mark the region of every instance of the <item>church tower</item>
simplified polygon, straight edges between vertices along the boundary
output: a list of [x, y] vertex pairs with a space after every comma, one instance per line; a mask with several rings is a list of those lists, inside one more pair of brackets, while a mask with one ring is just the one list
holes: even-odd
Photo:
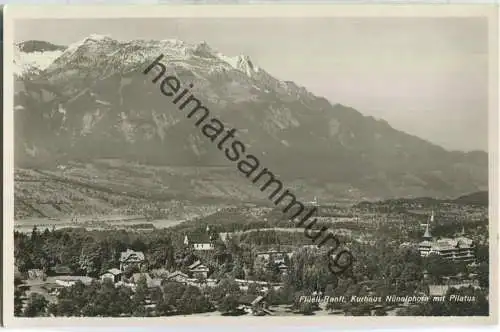
[[425, 232], [423, 236], [423, 240], [419, 245], [419, 251], [421, 256], [424, 257], [428, 256], [430, 254], [432, 246], [432, 236], [430, 232], [430, 222], [434, 221], [434, 213], [432, 210], [432, 213], [429, 219], [426, 224], [426, 228]]
[[430, 217], [430, 221], [428, 221], [426, 225], [426, 229], [423, 237], [424, 239], [425, 240], [430, 241], [432, 238], [432, 236], [430, 232], [430, 227], [429, 223], [434, 221], [434, 213], [433, 210]]
[[310, 203], [311, 207], [316, 209], [316, 213], [314, 213], [313, 217], [318, 217], [320, 214], [320, 206], [319, 201], [317, 197], [318, 196], [314, 196], [313, 202], [312, 200]]

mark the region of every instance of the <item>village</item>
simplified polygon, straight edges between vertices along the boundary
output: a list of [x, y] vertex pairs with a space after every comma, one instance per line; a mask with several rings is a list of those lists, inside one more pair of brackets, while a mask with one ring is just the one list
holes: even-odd
[[[129, 289], [131, 299], [140, 287], [146, 294], [139, 305], [152, 315], [164, 315], [156, 309], [169, 297], [165, 292], [166, 288], [187, 287], [200, 298], [207, 299], [207, 306], [198, 313], [206, 313], [266, 315], [321, 314], [351, 315], [361, 311], [366, 315], [393, 315], [419, 307], [419, 303], [403, 300], [411, 296], [443, 297], [455, 289], [463, 289], [487, 295], [487, 287], [484, 283], [484, 258], [477, 256], [477, 244], [481, 244], [480, 238], [475, 240], [466, 237], [463, 228], [450, 238], [432, 236], [431, 231], [435, 216], [433, 211], [426, 222], [421, 225], [420, 241], [389, 241], [385, 247], [376, 250], [400, 251], [405, 257], [390, 258], [388, 264], [394, 264], [401, 272], [400, 276], [378, 271], [369, 272], [370, 257], [362, 251], [358, 251], [358, 259], [366, 262], [362, 268], [354, 266], [349, 275], [336, 282], [324, 267], [325, 250], [312, 244], [285, 244], [276, 231], [236, 232], [217, 232], [208, 224], [200, 231], [183, 235], [179, 249], [182, 253], [180, 263], [172, 264], [175, 255], [162, 245], [158, 249], [143, 251], [135, 249], [131, 245], [117, 254], [116, 266], [100, 267], [100, 273], [82, 273], [62, 264], [49, 267], [28, 269], [23, 273], [17, 272], [19, 311], [26, 312], [34, 293], [42, 296], [45, 307], [56, 306], [67, 296], [66, 292], [77, 287], [105, 287], [96, 285], [112, 285], [116, 289]], [[348, 299], [379, 297], [385, 301], [350, 301], [325, 303], [310, 301], [300, 301], [300, 297], [344, 296]], [[239, 242], [242, 234], [251, 234], [266, 239], [269, 245], [252, 245], [250, 249]], [[346, 243], [363, 249], [371, 246], [380, 247], [371, 238], [359, 237]], [[166, 261], [152, 264], [150, 255], [156, 255], [158, 250], [165, 252]], [[50, 237], [51, 232], [47, 230], [41, 234], [34, 232], [30, 238]], [[80, 265], [87, 266], [91, 264], [81, 254]], [[167, 311], [168, 315], [183, 313], [172, 307]], [[392, 297], [404, 299], [400, 301], [385, 300]], [[213, 298], [213, 292], [223, 293]], [[197, 312], [183, 312], [191, 315]], [[414, 271], [408, 274], [407, 269]]]
[[[148, 270], [145, 265], [146, 260], [143, 252], [128, 249], [121, 253], [118, 267], [109, 269], [96, 278], [74, 275], [70, 268], [58, 266], [51, 271], [49, 277], [42, 269], [34, 269], [27, 271], [27, 278], [19, 287], [25, 289], [28, 293], [36, 292], [44, 295], [50, 301], [56, 301], [61, 289], [74, 286], [79, 283], [88, 286], [95, 282], [111, 282], [117, 287], [127, 287], [135, 291], [139, 282], [144, 280], [149, 290], [161, 287], [167, 282], [174, 282], [186, 285], [190, 285], [202, 289], [213, 288], [217, 286], [220, 280], [209, 278], [209, 268], [198, 259], [187, 267], [186, 273], [179, 270], [169, 271], [164, 268]], [[240, 279], [235, 278], [234, 281], [242, 292], [246, 292], [250, 285], [259, 289], [258, 294], [246, 294], [239, 297], [237, 309], [243, 312], [257, 315], [264, 314], [272, 315], [271, 311], [267, 310], [267, 304], [264, 299], [270, 288], [277, 290], [283, 287], [283, 283]], [[284, 257], [289, 258], [294, 254], [291, 252], [270, 250], [257, 254], [255, 264], [257, 268], [263, 269], [270, 264], [277, 265], [281, 274], [286, 276], [287, 268]], [[209, 240], [191, 243], [186, 235], [185, 240], [186, 247], [190, 245], [196, 251], [208, 252], [215, 249], [213, 242]], [[151, 299], [147, 299], [145, 305], [151, 307], [155, 306]], [[129, 271], [141, 271], [132, 273], [126, 273]]]

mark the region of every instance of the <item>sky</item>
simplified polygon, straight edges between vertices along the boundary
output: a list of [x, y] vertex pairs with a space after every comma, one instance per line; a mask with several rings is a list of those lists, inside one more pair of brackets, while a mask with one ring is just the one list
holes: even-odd
[[331, 101], [353, 107], [362, 113], [386, 120], [395, 128], [420, 137], [451, 150], [488, 150], [488, 26], [485, 18], [442, 18], [397, 18], [393, 17], [361, 18], [330, 17], [326, 18], [162, 18], [23, 20], [15, 23], [15, 41], [42, 40], [64, 45], [76, 42], [93, 33], [110, 35], [117, 40], [146, 39], [178, 39], [191, 43], [206, 42], [213, 48], [229, 56], [244, 54], [249, 56], [254, 63], [279, 79], [290, 80]]

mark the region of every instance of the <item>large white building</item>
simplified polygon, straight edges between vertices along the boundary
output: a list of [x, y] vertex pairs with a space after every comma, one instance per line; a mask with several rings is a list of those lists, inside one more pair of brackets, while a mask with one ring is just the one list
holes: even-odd
[[215, 246], [214, 243], [216, 238], [215, 234], [211, 232], [210, 228], [207, 224], [206, 231], [203, 233], [193, 234], [189, 235], [185, 235], [184, 239], [184, 243], [186, 246], [190, 246], [195, 250], [205, 251], [206, 250], [214, 250]]
[[[419, 243], [419, 252], [422, 257], [426, 257], [432, 254], [436, 254], [448, 259], [459, 262], [471, 263], [475, 261], [475, 246], [473, 240], [470, 239], [464, 236], [464, 231], [462, 228], [462, 236], [454, 238], [447, 238], [433, 239], [430, 230], [429, 221], [426, 225], [426, 229], [423, 237], [423, 241]], [[430, 222], [434, 222], [434, 213], [431, 213]]]

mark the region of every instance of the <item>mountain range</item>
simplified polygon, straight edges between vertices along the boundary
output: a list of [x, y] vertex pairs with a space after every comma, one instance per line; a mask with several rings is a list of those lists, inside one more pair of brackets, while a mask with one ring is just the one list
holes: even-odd
[[108, 36], [92, 35], [66, 47], [43, 41], [26, 41], [15, 45], [15, 97], [15, 165], [20, 168], [45, 168], [75, 160], [90, 163], [94, 160], [110, 158], [150, 165], [189, 166], [230, 166], [225, 157], [158, 89], [142, 71], [159, 55], [163, 54], [168, 71], [185, 84], [193, 83], [191, 92], [209, 108], [212, 114], [226, 125], [237, 129], [237, 136], [264, 164], [284, 181], [302, 179], [314, 186], [337, 183], [370, 197], [429, 196], [437, 197], [456, 196], [488, 188], [488, 154], [480, 151], [470, 152], [448, 151], [432, 143], [392, 128], [386, 121], [367, 116], [352, 108], [331, 102], [292, 82], [279, 80], [247, 56], [228, 57], [211, 48], [207, 43], [190, 44], [177, 40], [135, 40], [122, 42]]

